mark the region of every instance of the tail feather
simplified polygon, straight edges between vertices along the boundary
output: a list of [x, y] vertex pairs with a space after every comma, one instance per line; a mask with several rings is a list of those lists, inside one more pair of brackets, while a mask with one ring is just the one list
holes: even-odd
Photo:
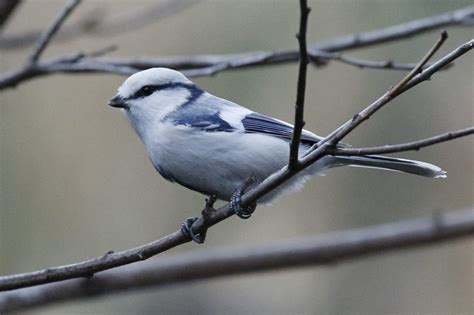
[[383, 169], [408, 173], [431, 178], [443, 178], [447, 177], [447, 173], [437, 166], [429, 163], [419, 161], [397, 158], [375, 155], [369, 155], [365, 156], [336, 156], [336, 164], [345, 165]]

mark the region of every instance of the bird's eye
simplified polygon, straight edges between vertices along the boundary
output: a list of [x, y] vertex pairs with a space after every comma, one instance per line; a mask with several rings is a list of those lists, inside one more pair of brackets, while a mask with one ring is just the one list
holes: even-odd
[[154, 91], [153, 87], [151, 86], [145, 86], [140, 89], [140, 94], [143, 96], [147, 96], [151, 95]]

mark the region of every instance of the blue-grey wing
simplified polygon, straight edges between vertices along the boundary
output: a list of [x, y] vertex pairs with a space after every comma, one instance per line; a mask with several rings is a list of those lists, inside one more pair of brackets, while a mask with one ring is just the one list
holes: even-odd
[[[257, 113], [252, 113], [247, 115], [243, 118], [242, 123], [245, 129], [245, 132], [252, 133], [259, 133], [266, 134], [286, 139], [291, 139], [293, 132], [293, 126], [289, 124], [279, 120]], [[301, 137], [301, 142], [308, 142], [312, 144], [318, 142], [322, 139], [316, 135], [310, 132], [303, 130]]]
[[172, 122], [176, 125], [180, 125], [195, 128], [195, 129], [210, 132], [230, 132], [236, 130], [231, 125], [220, 117], [219, 112], [214, 112], [216, 113], [211, 113], [199, 115], [195, 115], [191, 113], [187, 114], [182, 114], [177, 117], [171, 118]]
[[[224, 99], [218, 98], [212, 95], [206, 93], [199, 98], [199, 107], [193, 106], [188, 106], [177, 110], [170, 114], [166, 119], [176, 125], [191, 127], [201, 131], [212, 132], [234, 132], [257, 133], [264, 134], [288, 140], [292, 138], [293, 126], [280, 120], [257, 113]], [[303, 130], [301, 140], [303, 142], [311, 145], [323, 139], [310, 132]]]

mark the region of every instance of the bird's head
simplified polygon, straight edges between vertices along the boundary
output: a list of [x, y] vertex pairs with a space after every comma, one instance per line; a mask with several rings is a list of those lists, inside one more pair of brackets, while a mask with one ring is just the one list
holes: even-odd
[[119, 88], [117, 94], [107, 103], [111, 106], [124, 109], [129, 117], [140, 120], [154, 119], [161, 119], [187, 102], [192, 96], [202, 92], [193, 82], [188, 79], [181, 73], [177, 71], [165, 68], [151, 68], [136, 73], [127, 78]]

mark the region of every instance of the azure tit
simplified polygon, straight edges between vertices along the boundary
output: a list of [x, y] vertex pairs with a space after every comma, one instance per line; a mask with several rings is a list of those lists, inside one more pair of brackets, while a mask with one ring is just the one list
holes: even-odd
[[[134, 129], [143, 142], [154, 167], [166, 179], [206, 195], [231, 202], [231, 206], [237, 215], [243, 218], [249, 217], [256, 205], [245, 207], [240, 206], [240, 194], [251, 185], [257, 185], [287, 164], [289, 156], [289, 144], [292, 136], [293, 126], [280, 120], [257, 113], [247, 108], [202, 90], [180, 72], [165, 68], [152, 68], [131, 75], [119, 88], [117, 94], [109, 101], [109, 105], [123, 110]], [[266, 203], [285, 192], [298, 190], [310, 176], [330, 168], [349, 165], [398, 171], [432, 178], [446, 177], [446, 172], [434, 165], [418, 161], [375, 155], [365, 156], [325, 156], [278, 188], [258, 200], [259, 203]], [[300, 155], [323, 138], [304, 129], [301, 138]], [[197, 235], [193, 235], [191, 227], [193, 218], [184, 223], [184, 231], [197, 242], [202, 241]]]

